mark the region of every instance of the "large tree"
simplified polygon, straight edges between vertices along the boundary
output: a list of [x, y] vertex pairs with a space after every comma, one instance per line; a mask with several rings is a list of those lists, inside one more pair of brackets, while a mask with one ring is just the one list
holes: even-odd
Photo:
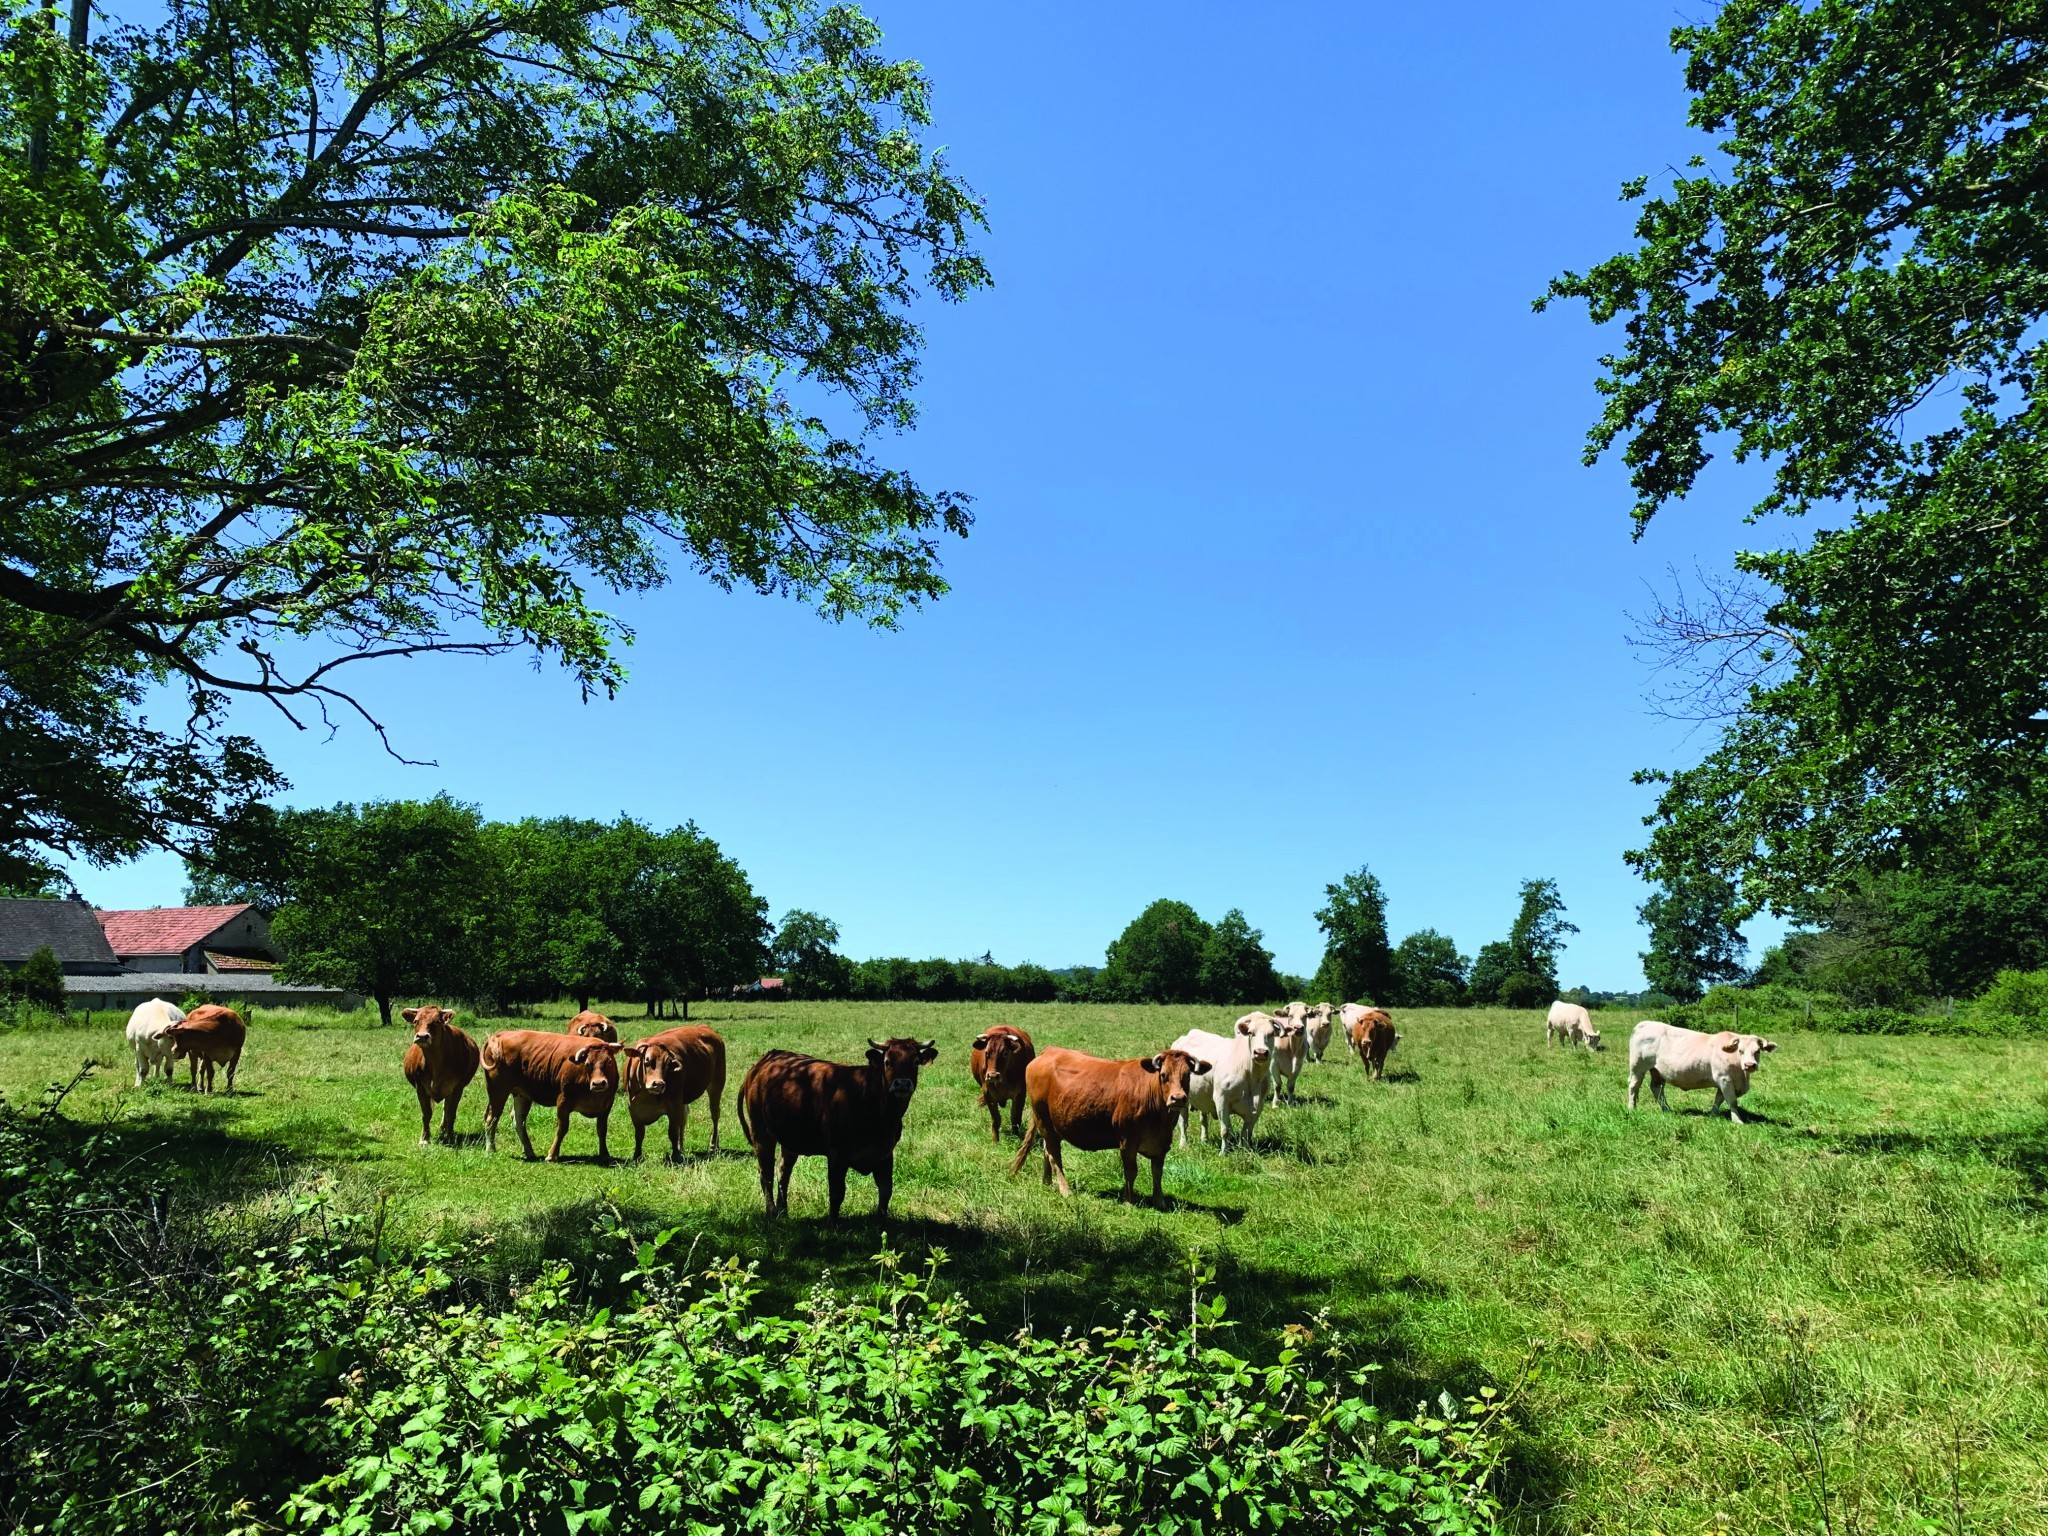
[[1607, 400], [1588, 458], [1619, 448], [1635, 488], [1637, 526], [1694, 489], [1715, 451], [1770, 465], [1756, 513], [1808, 515], [1820, 524], [1786, 548], [1740, 554], [1738, 578], [1662, 608], [1654, 626], [1684, 667], [1677, 707], [1724, 723], [1720, 744], [1697, 766], [1666, 776], [1641, 866], [1659, 880], [1715, 870], [1736, 883], [1739, 911], [1795, 908], [1872, 870], [1958, 869], [1983, 859], [1976, 828], [2048, 793], [2048, 372], [2048, 115], [2042, 114], [2048, 7], [2042, 0], [1733, 0], [1672, 35], [1692, 94], [1691, 119], [1716, 145], [1655, 195], [1639, 180], [1624, 195], [1645, 200], [1632, 249], [1551, 286], [1624, 330], [1600, 386]]
[[491, 909], [490, 864], [479, 817], [474, 809], [442, 796], [426, 802], [392, 801], [287, 813], [284, 819], [290, 899], [273, 918], [273, 933], [286, 954], [286, 977], [360, 992], [376, 1002], [383, 1024], [391, 1024], [393, 1000], [406, 996], [472, 996], [489, 953], [486, 929]]
[[1666, 885], [1647, 898], [1637, 910], [1649, 932], [1650, 948], [1639, 955], [1650, 989], [1683, 1001], [1696, 1001], [1708, 986], [1741, 978], [1746, 942], [1733, 913], [1735, 892], [1731, 882], [1711, 871], [1684, 876], [1668, 876]]
[[[1566, 906], [1554, 879], [1529, 879], [1522, 883], [1517, 915], [1510, 928], [1506, 942], [1511, 974], [1538, 978], [1543, 990], [1554, 996], [1558, 987], [1558, 961], [1566, 939], [1581, 930], [1565, 918]], [[1508, 989], [1503, 983], [1502, 996]]]
[[838, 925], [820, 914], [801, 909], [793, 909], [785, 913], [777, 926], [770, 948], [771, 958], [793, 995], [803, 998], [828, 998], [845, 996], [852, 989], [852, 964], [836, 950], [841, 936]]
[[912, 422], [919, 292], [955, 300], [987, 282], [970, 244], [979, 205], [924, 142], [928, 89], [918, 66], [883, 55], [875, 26], [847, 5], [726, 0], [396, 0], [390, 4], [176, 3], [92, 34], [88, 4], [0, 3], [0, 881], [62, 854], [114, 861], [152, 844], [190, 846], [280, 779], [232, 704], [266, 700], [281, 727], [368, 716], [349, 682], [355, 663], [432, 652], [526, 651], [561, 662], [587, 696], [617, 687], [625, 629], [591, 594], [644, 592], [679, 566], [716, 584], [811, 599], [826, 615], [884, 622], [939, 592], [938, 540], [968, 528], [966, 505], [873, 457], [873, 441]]
[[1466, 982], [1472, 963], [1457, 950], [1454, 940], [1432, 928], [1409, 934], [1395, 947], [1392, 957], [1392, 1003], [1399, 1006], [1420, 1007], [1455, 1006], [1465, 1000]]
[[1387, 925], [1385, 894], [1379, 880], [1363, 865], [1325, 888], [1326, 904], [1314, 914], [1326, 938], [1325, 954], [1312, 987], [1319, 995], [1343, 1001], [1387, 1002], [1392, 996], [1392, 952]]
[[1264, 947], [1262, 931], [1252, 928], [1241, 909], [1232, 908], [1211, 929], [1203, 945], [1200, 967], [1201, 990], [1208, 1001], [1231, 1006], [1275, 1000], [1282, 994], [1271, 952]]
[[1186, 903], [1164, 899], [1151, 903], [1108, 947], [1105, 965], [1094, 984], [1101, 995], [1111, 1001], [1189, 1003], [1203, 1000], [1202, 962], [1211, 927]]
[[621, 991], [641, 999], [652, 1017], [679, 1000], [686, 1019], [690, 1000], [758, 977], [768, 954], [767, 903], [754, 893], [745, 871], [692, 823], [658, 834], [629, 818], [621, 818], [607, 839], [607, 850], [624, 872], [605, 919], [618, 944]]

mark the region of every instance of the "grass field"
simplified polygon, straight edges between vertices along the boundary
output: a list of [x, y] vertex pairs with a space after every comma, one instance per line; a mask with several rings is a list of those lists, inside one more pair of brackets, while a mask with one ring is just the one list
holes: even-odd
[[[1269, 1111], [1252, 1152], [1196, 1147], [1168, 1159], [1169, 1212], [1118, 1205], [1115, 1154], [1069, 1154], [1074, 1200], [1005, 1174], [1016, 1143], [993, 1147], [967, 1075], [968, 1041], [991, 1022], [1014, 1022], [1047, 1043], [1124, 1056], [1159, 1049], [1187, 1027], [1227, 1027], [1231, 1010], [1084, 1006], [785, 1004], [701, 1008], [729, 1043], [723, 1157], [597, 1167], [590, 1121], [576, 1122], [563, 1166], [523, 1163], [508, 1122], [495, 1157], [481, 1151], [481, 1079], [462, 1107], [463, 1147], [419, 1149], [415, 1102], [397, 1067], [407, 1037], [360, 1016], [259, 1016], [232, 1098], [135, 1088], [119, 1026], [0, 1035], [0, 1091], [19, 1103], [89, 1055], [109, 1064], [66, 1103], [76, 1119], [117, 1121], [139, 1146], [211, 1171], [229, 1203], [262, 1203], [326, 1179], [344, 1206], [384, 1210], [391, 1241], [450, 1243], [496, 1273], [516, 1275], [548, 1257], [590, 1260], [608, 1213], [682, 1229], [696, 1255], [760, 1259], [774, 1299], [792, 1302], [826, 1271], [864, 1271], [878, 1244], [871, 1184], [855, 1176], [841, 1227], [825, 1226], [823, 1163], [806, 1160], [791, 1191], [792, 1219], [769, 1230], [729, 1100], [748, 1064], [774, 1045], [855, 1060], [867, 1035], [938, 1038], [899, 1152], [891, 1243], [912, 1254], [938, 1246], [989, 1328], [1092, 1326], [1135, 1308], [1185, 1306], [1191, 1261], [1213, 1270], [1250, 1353], [1269, 1351], [1279, 1328], [1324, 1311], [1360, 1355], [1381, 1362], [1387, 1402], [1516, 1383], [1515, 1529], [1534, 1532], [2048, 1533], [2048, 1051], [2034, 1043], [1786, 1034], [1758, 1077], [1745, 1127], [1702, 1113], [1710, 1095], [1672, 1094], [1678, 1113], [1624, 1113], [1625, 1047], [1591, 1058], [1545, 1047], [1539, 1014], [1408, 1011], [1389, 1080], [1375, 1085], [1348, 1059], [1306, 1069], [1302, 1103]], [[690, 1152], [704, 1152], [710, 1123], [700, 1106], [689, 1127]], [[1605, 1014], [1602, 1027], [1618, 1046], [1634, 1019]], [[613, 1152], [632, 1148], [623, 1108], [613, 1120]]]

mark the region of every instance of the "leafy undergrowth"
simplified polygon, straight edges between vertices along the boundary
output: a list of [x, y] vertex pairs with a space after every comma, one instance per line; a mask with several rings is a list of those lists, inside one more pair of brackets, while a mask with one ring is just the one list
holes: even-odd
[[1295, 1328], [1273, 1362], [1257, 1368], [1227, 1347], [1226, 1305], [1192, 1274], [1186, 1315], [1134, 1317], [1082, 1334], [992, 1336], [942, 1282], [943, 1255], [910, 1272], [885, 1243], [872, 1284], [816, 1286], [794, 1314], [763, 1311], [755, 1269], [730, 1260], [694, 1273], [673, 1228], [642, 1240], [616, 1219], [607, 1235], [625, 1254], [623, 1305], [598, 1306], [569, 1265], [552, 1265], [503, 1301], [466, 1284], [452, 1254], [388, 1257], [377, 1220], [333, 1211], [331, 1193], [303, 1195], [261, 1231], [227, 1231], [205, 1215], [188, 1180], [139, 1168], [115, 1137], [71, 1125], [52, 1102], [38, 1115], [0, 1107], [0, 1204], [8, 1218], [0, 1285], [9, 1338], [0, 1412], [12, 1474], [0, 1499], [5, 1529], [26, 1532], [492, 1532], [1033, 1533], [1289, 1531], [1471, 1536], [1498, 1529], [1499, 1401], [1493, 1393], [1390, 1417], [1367, 1397], [1373, 1368], [1352, 1366], [1324, 1322]]

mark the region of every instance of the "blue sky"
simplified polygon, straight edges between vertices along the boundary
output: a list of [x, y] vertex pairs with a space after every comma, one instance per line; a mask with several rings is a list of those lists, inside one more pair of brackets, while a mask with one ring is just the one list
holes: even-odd
[[[442, 661], [385, 669], [366, 688], [402, 749], [439, 766], [402, 767], [361, 730], [270, 740], [300, 803], [451, 792], [495, 817], [558, 813], [696, 822], [744, 864], [776, 911], [809, 906], [839, 921], [847, 951], [1088, 963], [1147, 901], [1172, 895], [1212, 917], [1240, 906], [1290, 971], [1314, 968], [1322, 885], [1364, 862], [1385, 882], [1394, 932], [1442, 928], [1468, 952], [1506, 931], [1521, 879], [1555, 877], [1581, 930], [1563, 964], [1566, 983], [1638, 987], [1642, 887], [1622, 863], [1648, 802], [1629, 772], [1696, 758], [1707, 742], [1649, 714], [1627, 620], [1672, 568], [1725, 567], [1731, 549], [1772, 539], [1741, 524], [1740, 483], [1715, 478], [1633, 544], [1621, 475], [1578, 462], [1603, 338], [1578, 311], [1529, 312], [1549, 275], [1618, 250], [1632, 222], [1617, 185], [1693, 154], [1668, 11], [1638, 3], [1455, 6], [871, 3], [894, 51], [922, 60], [935, 80], [935, 139], [988, 202], [994, 289], [959, 307], [932, 307], [920, 429], [880, 450], [927, 482], [975, 496], [978, 527], [947, 559], [953, 594], [891, 635], [828, 625], [798, 606], [683, 583], [619, 609], [639, 633], [627, 692], [586, 707], [563, 677], [514, 662]], [[88, 898], [114, 907], [178, 901], [175, 861], [77, 873]]]

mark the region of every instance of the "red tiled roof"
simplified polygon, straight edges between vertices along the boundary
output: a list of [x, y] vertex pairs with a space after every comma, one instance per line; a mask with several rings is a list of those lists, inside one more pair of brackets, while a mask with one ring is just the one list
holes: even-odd
[[785, 984], [784, 978], [776, 977], [763, 977], [758, 979], [758, 985], [764, 989], [782, 988]]
[[202, 942], [231, 920], [251, 909], [247, 903], [227, 906], [165, 908], [142, 910], [98, 911], [96, 915], [111, 947], [118, 956], [179, 953]]

